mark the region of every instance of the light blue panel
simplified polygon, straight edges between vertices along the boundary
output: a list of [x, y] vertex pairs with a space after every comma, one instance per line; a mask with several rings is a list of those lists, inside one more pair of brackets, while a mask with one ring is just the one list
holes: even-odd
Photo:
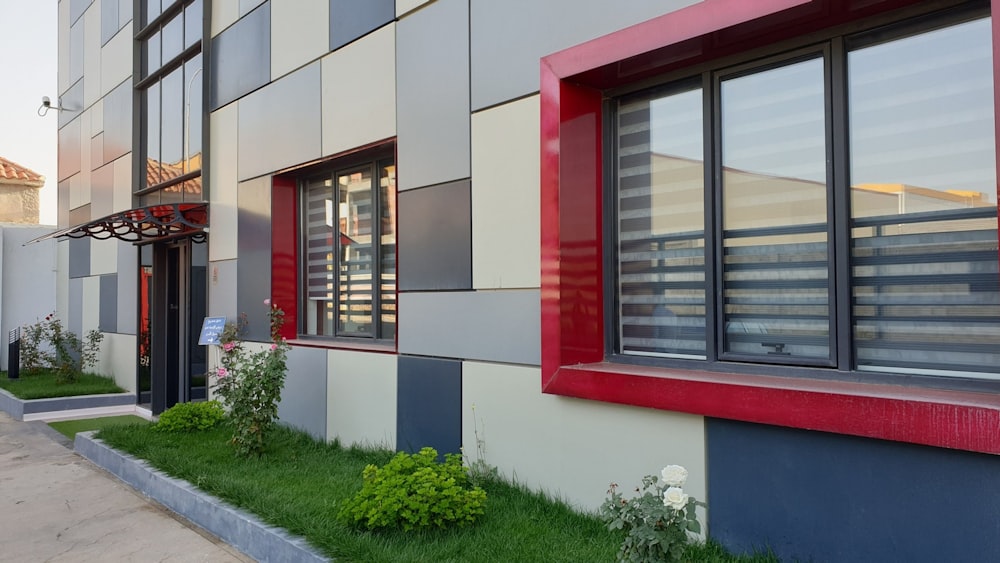
[[236, 318], [238, 308], [237, 303], [237, 293], [231, 289], [237, 284], [237, 259], [209, 262], [208, 299], [209, 309], [207, 313], [211, 316], [224, 316], [231, 320]]
[[326, 440], [327, 366], [327, 353], [325, 349], [293, 347], [288, 354], [287, 375], [278, 410], [280, 422], [301, 429], [320, 439]]
[[120, 0], [101, 0], [101, 46], [105, 44], [117, 33], [120, 28], [119, 8]]
[[240, 180], [252, 178], [290, 166], [318, 158], [321, 153], [321, 64], [317, 61], [249, 95], [240, 101], [238, 116], [238, 142], [237, 173]]
[[[64, 323], [63, 327], [78, 335], [82, 334], [83, 304], [83, 278], [77, 278], [75, 279], [70, 279], [68, 285], [68, 318], [64, 319], [59, 319]], [[72, 255], [72, 246], [70, 252]]]
[[74, 23], [82, 16], [94, 0], [68, 0], [70, 3], [70, 22]]
[[237, 288], [237, 314], [246, 313], [248, 322], [247, 335], [250, 340], [261, 341], [268, 341], [270, 334], [266, 307], [263, 302], [270, 297], [271, 282], [270, 197], [270, 182], [268, 177], [238, 185], [238, 260], [236, 280], [227, 284], [219, 284], [232, 289], [234, 282]]
[[132, 82], [129, 78], [116, 87], [104, 97], [103, 116], [103, 161], [109, 163], [132, 150], [132, 135], [133, 131], [132, 114]]
[[399, 175], [398, 186], [400, 190], [437, 184], [470, 177], [469, 54], [468, 3], [460, 0], [440, 0], [403, 19], [397, 25], [396, 45], [397, 51], [397, 125], [398, 139], [397, 152]]
[[266, 84], [270, 79], [270, 4], [243, 18], [212, 39], [211, 52], [212, 71], [209, 76], [209, 106], [214, 110]]
[[117, 288], [118, 292], [117, 321], [118, 333], [135, 335], [137, 322], [138, 252], [137, 247], [127, 243], [118, 242], [117, 269]]
[[399, 294], [398, 353], [409, 354], [532, 365], [540, 365], [540, 293], [538, 289], [461, 292], [412, 292]]
[[[72, 239], [69, 240], [69, 271], [68, 275], [71, 280], [85, 277], [90, 275], [91, 238], [85, 236], [84, 238]], [[80, 224], [78, 222], [73, 225]], [[73, 221], [71, 216], [71, 222]]]
[[239, 0], [239, 12], [241, 17], [253, 10], [258, 6], [264, 2], [264, 0]]
[[610, 0], [504, 0], [471, 0], [472, 108], [479, 109], [539, 91], [539, 60], [543, 56], [695, 3], [690, 0], [630, 0], [626, 2]]
[[98, 329], [103, 332], [118, 332], [117, 320], [118, 316], [118, 274], [107, 274], [100, 276], [99, 282], [99, 293], [100, 297], [99, 312], [99, 320]]

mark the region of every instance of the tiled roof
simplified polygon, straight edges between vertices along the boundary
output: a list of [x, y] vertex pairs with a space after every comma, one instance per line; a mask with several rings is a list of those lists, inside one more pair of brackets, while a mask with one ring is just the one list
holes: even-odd
[[44, 185], [45, 180], [43, 176], [27, 168], [2, 157], [0, 157], [0, 184], [15, 184], [40, 187]]

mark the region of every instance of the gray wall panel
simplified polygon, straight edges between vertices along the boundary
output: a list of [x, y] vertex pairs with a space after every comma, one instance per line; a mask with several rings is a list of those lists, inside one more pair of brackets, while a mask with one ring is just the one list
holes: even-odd
[[318, 158], [321, 153], [321, 64], [317, 61], [257, 91], [240, 101], [238, 116], [238, 178], [242, 180], [259, 176], [290, 166]]
[[88, 237], [77, 239], [70, 239], [68, 255], [69, 259], [69, 278], [82, 278], [90, 275], [90, 265], [91, 243], [92, 239]]
[[65, 180], [71, 176], [80, 172], [82, 156], [81, 149], [81, 119], [78, 119], [58, 130], [58, 178], [60, 181]]
[[70, 17], [72, 22], [69, 33], [69, 82], [72, 83], [77, 81], [83, 77], [84, 69], [84, 38], [85, 20]]
[[102, 46], [108, 42], [117, 32], [120, 28], [119, 21], [119, 8], [120, 0], [101, 0], [101, 42]]
[[262, 178], [257, 180], [243, 183], [238, 186], [238, 228], [237, 303], [237, 313], [246, 313], [249, 324], [246, 334], [250, 340], [269, 341], [269, 330], [266, 305], [262, 302], [270, 297], [271, 276], [270, 191], [270, 178]]
[[270, 79], [270, 4], [266, 4], [238, 21], [212, 40], [212, 72], [209, 77], [210, 81], [209, 88], [210, 109], [214, 110], [268, 83]]
[[138, 251], [136, 247], [128, 243], [118, 242], [117, 270], [118, 274], [117, 285], [118, 292], [117, 323], [117, 333], [136, 335], [137, 313], [137, 301]]
[[398, 350], [400, 354], [414, 354], [531, 365], [540, 365], [540, 290], [531, 289], [464, 292], [428, 292], [402, 293], [398, 296], [399, 306]]
[[212, 316], [225, 316], [229, 321], [236, 318], [238, 309], [237, 300], [237, 292], [232, 291], [232, 287], [237, 284], [238, 260], [223, 260], [209, 263], [208, 300], [208, 314]]
[[92, 4], [93, 0], [70, 0], [70, 22], [74, 23], [84, 14], [88, 7]]
[[69, 211], [68, 207], [69, 195], [69, 181], [62, 181], [57, 183], [57, 195], [58, 207], [57, 226], [61, 227], [65, 227], [69, 226]]
[[610, 0], [504, 0], [471, 0], [472, 108], [479, 109], [534, 92], [539, 91], [539, 59], [546, 55], [695, 3], [690, 0], [632, 0], [625, 2]]
[[401, 20], [397, 26], [396, 44], [397, 52], [397, 114], [399, 186], [400, 191], [470, 177], [469, 59], [468, 2], [459, 0], [440, 0]]
[[100, 276], [99, 287], [100, 302], [98, 330], [105, 332], [118, 332], [118, 274], [107, 274]]
[[471, 208], [471, 183], [467, 180], [398, 193], [399, 212], [397, 220], [399, 289], [403, 291], [417, 290], [472, 289]]
[[60, 320], [64, 323], [64, 327], [77, 335], [82, 334], [83, 306], [83, 279], [70, 279], [68, 285], [68, 318]]
[[394, 20], [395, 16], [395, 0], [330, 0], [330, 50], [334, 50]]
[[239, 0], [239, 12], [241, 17], [245, 15], [264, 2], [264, 0]]
[[119, 6], [118, 10], [119, 16], [119, 29], [124, 26], [133, 19], [133, 0], [119, 0]]
[[113, 208], [114, 190], [114, 164], [108, 164], [93, 171], [91, 178], [91, 212], [92, 218], [97, 218], [104, 217], [112, 213]]
[[327, 396], [327, 351], [323, 349], [295, 347], [289, 351], [287, 364], [288, 370], [278, 409], [279, 418], [282, 423], [304, 430], [319, 439], [326, 440]]
[[[58, 100], [59, 104], [63, 111], [49, 110], [57, 112], [58, 126], [61, 128], [75, 119], [80, 116], [84, 108], [84, 79], [80, 78], [67, 89]], [[99, 80], [99, 77], [92, 77], [91, 80]], [[57, 100], [50, 100], [54, 105]]]
[[426, 446], [434, 447], [442, 460], [445, 453], [460, 453], [461, 445], [462, 418], [461, 413], [462, 365], [459, 361], [430, 358], [399, 356], [397, 367], [397, 450], [413, 453]]
[[104, 97], [103, 118], [103, 130], [104, 134], [103, 147], [104, 162], [110, 162], [131, 151], [132, 143], [132, 96], [131, 79], [127, 79], [116, 87]]

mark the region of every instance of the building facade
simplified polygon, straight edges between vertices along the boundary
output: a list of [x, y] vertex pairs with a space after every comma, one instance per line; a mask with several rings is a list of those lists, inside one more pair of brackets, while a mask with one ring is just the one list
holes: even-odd
[[509, 477], [594, 510], [611, 483], [630, 484], [672, 462], [690, 469], [689, 493], [708, 502], [708, 532], [733, 551], [769, 547], [783, 558], [824, 561], [991, 560], [1000, 554], [1000, 498], [991, 479], [1000, 471], [1000, 286], [998, 275], [995, 54], [999, 44], [990, 2], [878, 0], [688, 0], [613, 2], [609, 0], [60, 0], [58, 308], [72, 330], [105, 332], [102, 368], [154, 411], [207, 396], [205, 376], [217, 352], [197, 342], [203, 318], [247, 315], [250, 340], [267, 341], [265, 298], [284, 309], [292, 348], [280, 417], [320, 438], [413, 451], [426, 446], [483, 459]]

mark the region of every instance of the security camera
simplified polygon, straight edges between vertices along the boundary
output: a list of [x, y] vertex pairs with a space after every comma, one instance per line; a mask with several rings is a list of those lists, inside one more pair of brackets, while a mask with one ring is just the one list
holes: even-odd
[[42, 106], [45, 108], [50, 108], [51, 106], [51, 101], [49, 97], [47, 96], [43, 96], [42, 99]]

